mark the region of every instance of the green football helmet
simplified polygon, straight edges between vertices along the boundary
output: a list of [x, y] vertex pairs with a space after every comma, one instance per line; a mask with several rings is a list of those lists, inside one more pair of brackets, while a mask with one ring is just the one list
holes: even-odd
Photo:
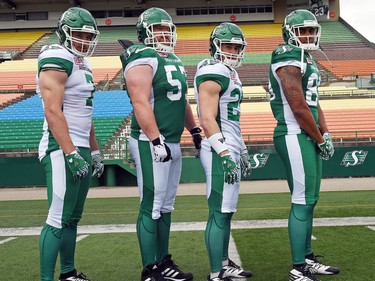
[[[82, 8], [72, 7], [63, 13], [59, 20], [58, 25], [56, 32], [60, 42], [64, 47], [72, 53], [78, 56], [83, 57], [87, 57], [92, 55], [98, 42], [100, 32], [98, 30], [96, 22], [90, 12]], [[86, 40], [79, 38], [73, 36], [73, 32], [87, 33], [91, 34], [91, 40]], [[77, 49], [77, 45], [82, 47]], [[75, 47], [74, 43], [78, 43]]]
[[[220, 61], [229, 66], [234, 68], [239, 67], [242, 63], [246, 46], [247, 44], [243, 33], [241, 29], [234, 23], [224, 22], [217, 26], [212, 32], [210, 36], [210, 48], [209, 50], [211, 55], [215, 60]], [[234, 54], [222, 51], [222, 44], [236, 44], [240, 45], [240, 50], [238, 54]]]
[[[139, 17], [137, 21], [136, 27], [138, 36], [138, 40], [145, 45], [150, 47], [160, 52], [169, 53], [173, 53], [177, 40], [176, 26], [173, 24], [171, 16], [164, 10], [160, 8], [152, 7], [143, 12]], [[158, 31], [154, 30], [156, 26], [160, 26], [167, 27], [170, 31]]]
[[[289, 44], [294, 45], [305, 50], [315, 50], [319, 48], [320, 39], [321, 33], [321, 27], [318, 22], [314, 14], [307, 10], [300, 9], [294, 11], [287, 15], [282, 26], [282, 33], [285, 44]], [[313, 28], [314, 32], [313, 36], [300, 36], [300, 28]], [[302, 43], [300, 39], [304, 37], [307, 39], [306, 43]]]

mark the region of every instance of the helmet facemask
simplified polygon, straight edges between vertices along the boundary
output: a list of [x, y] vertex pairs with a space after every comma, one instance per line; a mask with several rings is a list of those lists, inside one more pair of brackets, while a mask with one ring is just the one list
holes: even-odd
[[[214, 54], [213, 53], [213, 58], [216, 60], [221, 61], [226, 65], [230, 67], [236, 68], [240, 66], [242, 63], [244, 56], [244, 55], [246, 44], [241, 38], [233, 38], [230, 40], [215, 38], [214, 38], [212, 43], [214, 44], [216, 50]], [[237, 54], [222, 51], [222, 45], [224, 44], [237, 44], [241, 46], [240, 48], [240, 52]]]
[[[244, 35], [241, 29], [234, 23], [224, 22], [217, 26], [212, 32], [210, 36], [210, 48], [209, 50], [212, 57], [216, 60], [221, 62], [230, 67], [236, 68], [240, 66], [244, 57], [244, 54], [247, 43], [246, 43]], [[233, 44], [237, 45], [236, 49], [239, 53], [234, 53], [226, 51], [225, 52], [223, 48], [224, 44]]]
[[[287, 25], [285, 26], [286, 32], [290, 33], [289, 34], [289, 38], [287, 43], [290, 44], [294, 45], [305, 50], [315, 50], [319, 49], [320, 38], [321, 34], [321, 27], [317, 22], [313, 21], [306, 20], [303, 24], [298, 25], [294, 25], [291, 27]], [[313, 34], [305, 35], [299, 35], [301, 34], [300, 29], [302, 28], [311, 28], [315, 31], [314, 32]], [[306, 43], [301, 43], [301, 38], [306, 38]]]
[[[144, 45], [150, 46], [154, 49], [159, 52], [168, 53], [173, 53], [177, 40], [177, 35], [175, 26], [171, 21], [162, 21], [158, 23], [153, 23], [148, 25], [144, 27], [146, 32], [146, 37], [144, 40]], [[155, 30], [157, 26], [168, 27], [168, 31], [162, 30]]]
[[[56, 33], [59, 39], [61, 45], [65, 47], [69, 51], [76, 56], [85, 57], [92, 55], [96, 46], [98, 42], [100, 32], [98, 31], [96, 22], [90, 12], [82, 8], [72, 7], [63, 13], [59, 20], [58, 27]], [[88, 33], [91, 36], [87, 36]], [[73, 37], [78, 36], [80, 37]]]
[[[92, 55], [98, 42], [99, 31], [91, 26], [84, 25], [82, 28], [73, 28], [65, 25], [61, 28], [65, 35], [66, 39], [64, 42], [64, 47], [74, 54], [81, 57], [87, 57]], [[84, 40], [73, 36], [73, 32], [87, 33], [91, 34], [91, 40]], [[74, 43], [78, 43], [82, 47], [79, 49], [77, 49]]]

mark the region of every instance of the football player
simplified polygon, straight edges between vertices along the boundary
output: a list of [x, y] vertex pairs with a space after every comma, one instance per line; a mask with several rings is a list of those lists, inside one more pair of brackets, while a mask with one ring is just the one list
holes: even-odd
[[127, 48], [120, 56], [123, 67], [126, 88], [134, 109], [131, 126], [131, 134], [129, 140], [130, 149], [135, 161], [137, 174], [137, 179], [140, 196], [140, 206], [137, 224], [137, 233], [143, 265], [141, 276], [141, 281], [182, 280], [192, 280], [192, 273], [185, 273], [179, 269], [172, 259], [169, 250], [169, 240], [171, 221], [171, 213], [174, 209], [175, 198], [180, 178], [182, 162], [180, 144], [181, 136], [185, 127], [191, 132], [196, 148], [200, 148], [200, 129], [196, 126], [190, 106], [186, 101], [187, 87], [186, 73], [180, 59], [173, 53], [177, 38], [176, 29], [171, 17], [165, 10], [153, 7], [146, 10], [139, 16], [136, 26], [139, 41], [143, 44], [135, 44]]
[[293, 264], [293, 268], [289, 274], [289, 281], [306, 281], [317, 280], [315, 274], [336, 274], [340, 272], [338, 268], [325, 265], [319, 262], [313, 252], [311, 242], [314, 209], [319, 199], [320, 186], [322, 173], [322, 160], [328, 160], [334, 155], [334, 149], [332, 139], [327, 127], [323, 112], [319, 104], [319, 97], [318, 88], [321, 78], [317, 65], [309, 51], [318, 49], [321, 32], [321, 28], [313, 14], [306, 10], [296, 10], [287, 15], [282, 26], [282, 33], [285, 44], [281, 44], [273, 51], [269, 74], [269, 83], [270, 101], [273, 114], [277, 121], [277, 125], [274, 131], [274, 142], [275, 148], [284, 164], [291, 195], [291, 207], [288, 225]]
[[65, 11], [59, 19], [57, 33], [60, 43], [43, 47], [38, 58], [37, 91], [42, 96], [45, 118], [42, 136], [39, 147], [39, 158], [45, 169], [48, 195], [49, 210], [47, 219], [40, 236], [40, 259], [41, 281], [53, 281], [55, 268], [58, 253], [60, 257], [60, 281], [89, 280], [83, 273], [78, 273], [75, 267], [74, 260], [77, 230], [77, 225], [81, 218], [90, 183], [90, 174], [99, 177], [103, 173], [104, 167], [98, 144], [96, 140], [92, 118], [93, 106], [93, 95], [95, 91], [91, 67], [85, 58], [92, 54], [98, 41], [99, 32], [95, 20], [87, 10], [74, 7]]
[[228, 250], [232, 217], [236, 209], [240, 185], [241, 171], [244, 176], [249, 175], [251, 170], [247, 148], [242, 138], [240, 126], [240, 105], [243, 95], [242, 84], [235, 68], [241, 65], [245, 51], [246, 43], [243, 32], [236, 24], [225, 22], [215, 27], [210, 36], [210, 54], [212, 58], [204, 60], [198, 64], [194, 81], [195, 95], [198, 106], [198, 116], [206, 137], [201, 144], [200, 158], [206, 175], [206, 192], [209, 209], [209, 215], [205, 233], [205, 238], [210, 264], [211, 273], [206, 280], [213, 281], [232, 280], [231, 278], [251, 277], [252, 273], [243, 269], [229, 259]]

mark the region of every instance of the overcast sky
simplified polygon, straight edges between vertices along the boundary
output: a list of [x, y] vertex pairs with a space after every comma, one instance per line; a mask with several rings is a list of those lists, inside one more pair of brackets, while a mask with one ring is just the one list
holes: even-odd
[[350, 0], [340, 0], [340, 16], [360, 33], [367, 38], [371, 42], [375, 43], [375, 0], [356, 0], [358, 1]]

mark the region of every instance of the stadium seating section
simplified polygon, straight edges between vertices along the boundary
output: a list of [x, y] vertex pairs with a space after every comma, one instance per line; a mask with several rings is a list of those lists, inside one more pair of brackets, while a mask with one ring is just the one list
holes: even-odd
[[[36, 94], [31, 97], [0, 110], [0, 150], [7, 150], [24, 148], [29, 149], [33, 149], [37, 148], [42, 134], [43, 118], [43, 110], [41, 98]], [[97, 138], [102, 148], [124, 122], [131, 112], [132, 108], [128, 97], [125, 91], [96, 91], [94, 99], [94, 109], [93, 116]]]
[[[322, 30], [321, 47], [323, 51], [314, 51], [313, 55], [317, 59], [324, 80], [328, 78], [341, 79], [347, 76], [352, 77], [356, 75], [369, 76], [375, 70], [375, 49], [370, 47], [345, 25], [339, 21], [321, 22]], [[17, 33], [0, 32], [0, 51], [9, 50], [21, 50], [23, 61], [6, 61], [0, 65], [0, 72], [2, 76], [0, 84], [0, 90], [17, 87], [30, 88], [35, 87], [35, 80], [32, 72], [35, 72], [36, 65], [35, 61], [42, 45], [58, 43], [57, 36], [50, 31], [26, 32], [15, 32]], [[272, 50], [282, 42], [281, 24], [263, 23], [261, 24], [238, 24], [244, 32], [248, 45], [244, 63], [238, 70], [244, 85], [263, 85], [267, 83], [268, 69]], [[137, 42], [136, 32], [133, 27], [102, 27], [100, 39], [92, 60], [99, 62], [93, 66], [99, 73], [95, 76], [96, 84], [103, 80], [110, 81], [118, 77], [121, 67], [118, 57], [122, 50], [117, 40], [121, 38]], [[208, 57], [209, 41], [208, 39], [214, 25], [195, 25], [193, 26], [178, 26], [178, 42], [175, 50], [182, 60], [187, 69], [189, 85], [192, 85], [197, 63], [201, 60]], [[19, 82], [19, 71], [25, 79]], [[99, 57], [107, 57], [101, 61]]]
[[[6, 61], [0, 64], [0, 106], [6, 107], [0, 110], [0, 150], [20, 148], [36, 148], [41, 137], [43, 113], [41, 99], [36, 95], [27, 98], [23, 94], [25, 90], [35, 91], [38, 52], [43, 45], [58, 43], [58, 37], [49, 30], [38, 31], [0, 32], [0, 51], [16, 51], [21, 53], [21, 60]], [[239, 24], [244, 32], [248, 45], [243, 65], [238, 69], [244, 88], [243, 116], [241, 120], [246, 143], [255, 140], [259, 142], [269, 142], [275, 123], [267, 103], [245, 103], [250, 100], [268, 100], [266, 88], [271, 51], [282, 42], [281, 24], [265, 23]], [[98, 91], [95, 97], [94, 116], [96, 132], [102, 148], [117, 131], [131, 112], [131, 105], [125, 91], [120, 91], [122, 83], [121, 64], [118, 56], [123, 50], [117, 40], [121, 38], [137, 42], [137, 37], [134, 27], [102, 27], [98, 45], [93, 57], [88, 58], [93, 68], [95, 83], [100, 87], [116, 84], [117, 91]], [[343, 22], [322, 22], [321, 51], [314, 51], [313, 54], [318, 63], [323, 79], [343, 80], [345, 77], [370, 76], [375, 69], [375, 50], [342, 23]], [[191, 87], [198, 62], [205, 58], [209, 58], [209, 36], [215, 25], [189, 25], [177, 27], [178, 41], [175, 51], [186, 67], [189, 86], [188, 99], [194, 103], [194, 93]], [[362, 107], [352, 110], [352, 104], [341, 100], [335, 103], [348, 106], [340, 109], [333, 107], [327, 109], [327, 121], [332, 131], [364, 131], [375, 126], [375, 106], [367, 101], [371, 99], [364, 98]], [[320, 87], [321, 96], [332, 98], [343, 95], [356, 95], [366, 97], [373, 93], [353, 87]], [[182, 142], [191, 145], [190, 134], [185, 130]], [[15, 103], [8, 107], [9, 102]]]

